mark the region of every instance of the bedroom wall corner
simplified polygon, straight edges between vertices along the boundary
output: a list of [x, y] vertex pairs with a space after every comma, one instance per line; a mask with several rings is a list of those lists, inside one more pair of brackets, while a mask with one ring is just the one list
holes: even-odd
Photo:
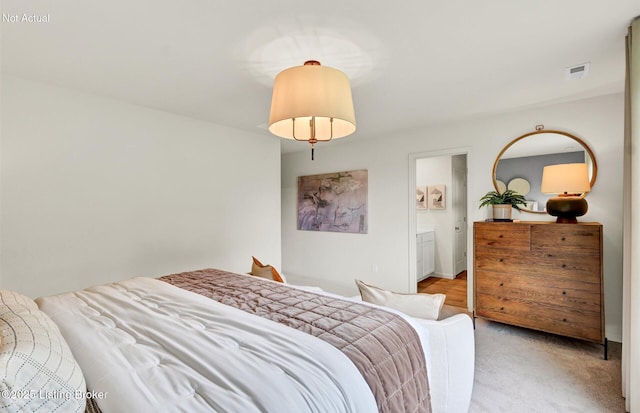
[[280, 267], [281, 261], [280, 238], [280, 142], [267, 133], [251, 133], [85, 93], [9, 76], [2, 76], [0, 202], [1, 251], [0, 288], [13, 289], [33, 297], [67, 291], [138, 276], [155, 277], [177, 272], [212, 267], [246, 273], [251, 267], [251, 254]]

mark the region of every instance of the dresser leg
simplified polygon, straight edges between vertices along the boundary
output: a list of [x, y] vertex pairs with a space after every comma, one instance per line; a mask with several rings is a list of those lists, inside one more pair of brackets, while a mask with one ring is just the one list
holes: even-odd
[[475, 312], [476, 311], [472, 312], [472, 320], [473, 328], [475, 331], [476, 327], [476, 323], [475, 319], [476, 320]]
[[605, 336], [604, 341], [604, 360], [608, 360], [608, 340]]

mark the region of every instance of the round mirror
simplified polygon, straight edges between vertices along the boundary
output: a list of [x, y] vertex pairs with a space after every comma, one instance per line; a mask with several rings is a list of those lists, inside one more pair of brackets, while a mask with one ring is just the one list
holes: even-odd
[[590, 176], [590, 184], [592, 188], [597, 178], [597, 163], [593, 153], [586, 143], [579, 138], [566, 132], [541, 129], [518, 137], [505, 146], [503, 150], [498, 154], [493, 167], [492, 176], [494, 187], [499, 192], [503, 192], [506, 188], [518, 191], [529, 190], [524, 195], [528, 202], [526, 206], [520, 208], [525, 212], [540, 213], [545, 213], [546, 202], [551, 196], [540, 192], [543, 167], [548, 165], [572, 163], [587, 163]]

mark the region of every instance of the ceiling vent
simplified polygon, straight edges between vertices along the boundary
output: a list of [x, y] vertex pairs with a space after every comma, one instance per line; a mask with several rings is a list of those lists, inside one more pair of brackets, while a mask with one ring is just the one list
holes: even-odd
[[583, 78], [587, 76], [589, 72], [590, 68], [590, 62], [589, 62], [571, 67], [566, 68], [565, 72], [567, 80], [575, 80]]

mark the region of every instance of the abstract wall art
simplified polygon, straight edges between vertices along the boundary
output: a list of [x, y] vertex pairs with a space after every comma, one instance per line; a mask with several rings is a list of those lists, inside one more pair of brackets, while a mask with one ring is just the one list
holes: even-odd
[[355, 171], [340, 172], [298, 177], [298, 229], [309, 231], [322, 231], [366, 234], [368, 229], [368, 170], [357, 170]]
[[440, 184], [438, 185], [432, 185], [428, 186], [428, 209], [445, 209], [446, 205], [446, 199], [445, 184]]
[[427, 209], [428, 205], [427, 204], [427, 186], [418, 185], [416, 189], [416, 208], [419, 209]]

